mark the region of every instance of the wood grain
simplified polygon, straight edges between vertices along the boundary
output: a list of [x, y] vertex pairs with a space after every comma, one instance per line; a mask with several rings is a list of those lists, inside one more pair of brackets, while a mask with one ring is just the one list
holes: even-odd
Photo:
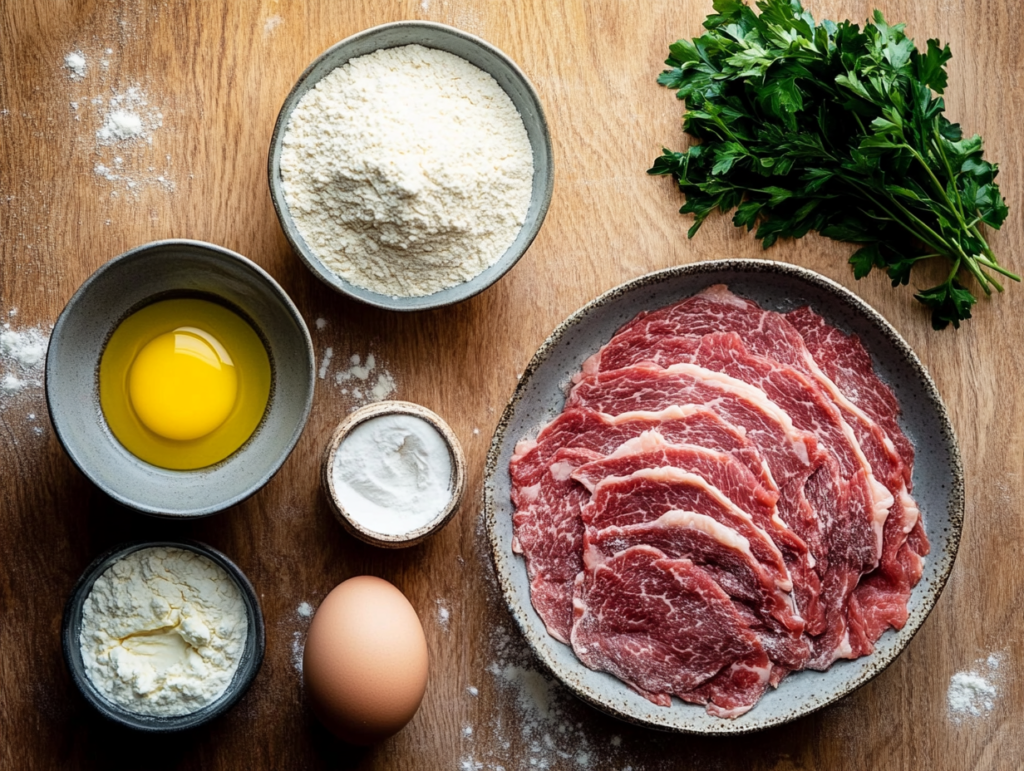
[[[680, 769], [1011, 769], [1024, 765], [1024, 573], [1021, 569], [1024, 427], [1020, 386], [1024, 376], [1024, 286], [981, 305], [960, 332], [934, 333], [908, 290], [894, 291], [878, 276], [855, 283], [845, 261], [850, 249], [812, 236], [762, 253], [758, 244], [721, 217], [708, 221], [695, 241], [687, 241], [677, 192], [643, 173], [663, 145], [681, 146], [680, 104], [654, 81], [671, 40], [699, 33], [707, 0], [563, 0], [347, 0], [257, 0], [240, 4], [173, 0], [0, 3], [0, 310], [15, 328], [52, 324], [75, 289], [96, 267], [130, 247], [159, 238], [190, 237], [219, 243], [255, 259], [282, 283], [310, 323], [318, 356], [330, 345], [336, 358], [373, 353], [398, 380], [398, 397], [423, 404], [446, 418], [462, 440], [471, 467], [467, 500], [451, 526], [421, 546], [397, 553], [364, 546], [342, 532], [318, 488], [318, 458], [333, 428], [356, 403], [328, 379], [319, 381], [313, 413], [301, 442], [279, 474], [254, 499], [206, 520], [186, 525], [155, 521], [118, 508], [92, 488], [64, 455], [47, 421], [40, 387], [0, 398], [0, 767], [7, 769], [494, 769]], [[905, 653], [875, 681], [831, 708], [786, 727], [731, 741], [677, 737], [631, 728], [570, 699], [554, 685], [539, 688], [553, 699], [548, 721], [524, 710], [500, 667], [533, 668], [497, 594], [479, 523], [481, 473], [491, 431], [526, 362], [557, 322], [600, 292], [653, 269], [722, 256], [767, 257], [812, 268], [855, 290], [892, 322], [928, 365], [952, 413], [967, 467], [967, 521], [958, 562], [940, 603]], [[497, 286], [457, 307], [411, 315], [380, 312], [345, 300], [318, 283], [289, 249], [274, 216], [264, 172], [269, 139], [278, 108], [303, 67], [328, 45], [372, 25], [402, 19], [431, 19], [478, 34], [509, 53], [535, 83], [551, 124], [557, 173], [554, 199], [545, 226], [528, 255]], [[267, 659], [253, 688], [230, 714], [204, 729], [173, 739], [133, 735], [103, 723], [74, 691], [60, 656], [58, 633], [63, 605], [78, 574], [106, 545], [147, 536], [187, 536], [207, 541], [236, 559], [260, 593], [268, 629]], [[295, 612], [301, 601], [316, 603], [339, 581], [362, 572], [386, 577], [405, 591], [423, 619], [433, 661], [424, 707], [404, 732], [377, 747], [360, 751], [336, 743], [308, 714], [292, 657], [306, 624]], [[947, 102], [951, 117], [986, 138], [988, 157], [999, 162], [1012, 217], [991, 243], [1009, 267], [1022, 269], [1024, 154], [1021, 6], [1016, 0], [877, 0], [888, 19], [906, 21], [912, 37], [948, 39], [954, 52]], [[94, 136], [111, 96], [138, 85], [162, 123], [145, 142], [123, 149], [98, 145]], [[956, 724], [946, 712], [950, 676], [992, 653], [1003, 656], [994, 711]], [[865, 19], [876, 3], [820, 0], [808, 3], [817, 17]], [[116, 158], [139, 183], [132, 191], [95, 173]], [[89, 70], [82, 81], [70, 80], [62, 58], [73, 49], [85, 53]], [[451, 611], [448, 626], [438, 623], [439, 603]]]

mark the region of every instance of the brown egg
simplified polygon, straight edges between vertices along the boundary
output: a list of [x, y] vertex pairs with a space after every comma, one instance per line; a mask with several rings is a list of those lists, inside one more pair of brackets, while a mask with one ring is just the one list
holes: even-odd
[[405, 596], [389, 582], [370, 576], [360, 576], [345, 581], [330, 592], [318, 608], [309, 628], [303, 659], [304, 686], [314, 713], [336, 736], [352, 744], [369, 745], [395, 734], [411, 720], [421, 703], [427, 683], [428, 655], [424, 633], [417, 614]]

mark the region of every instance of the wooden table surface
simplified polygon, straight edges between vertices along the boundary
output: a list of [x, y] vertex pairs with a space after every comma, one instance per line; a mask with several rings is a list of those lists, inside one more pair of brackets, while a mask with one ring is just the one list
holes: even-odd
[[[758, 243], [717, 216], [690, 242], [670, 182], [643, 173], [663, 145], [679, 148], [681, 105], [654, 81], [671, 40], [698, 34], [710, 0], [387, 0], [259, 0], [231, 3], [178, 0], [92, 0], [28, 3], [0, 2], [0, 311], [15, 330], [51, 325], [76, 288], [103, 262], [143, 242], [175, 236], [205, 240], [239, 251], [267, 269], [294, 299], [310, 327], [319, 360], [331, 346], [335, 363], [370, 354], [397, 380], [396, 397], [424, 404], [448, 419], [464, 445], [471, 470], [466, 502], [447, 530], [419, 547], [393, 553], [358, 544], [336, 524], [318, 487], [319, 454], [336, 423], [359, 402], [328, 377], [318, 381], [313, 411], [301, 441], [277, 477], [245, 504], [193, 524], [168, 523], [119, 509], [89, 484], [64, 454], [47, 420], [40, 386], [0, 397], [0, 766], [4, 769], [533, 769], [1014, 769], [1024, 767], [1024, 595], [1022, 490], [1024, 286], [984, 303], [960, 332], [935, 333], [908, 290], [892, 291], [881, 276], [855, 283], [845, 261], [851, 249], [813, 236], [762, 255], [812, 268], [855, 290], [894, 324], [930, 369], [952, 414], [967, 468], [967, 517], [959, 557], [941, 601], [903, 655], [873, 682], [834, 706], [788, 726], [747, 737], [719, 740], [660, 734], [628, 726], [586, 707], [538, 674], [497, 593], [480, 521], [481, 474], [491, 433], [524, 365], [559, 320], [610, 287], [657, 268], [725, 256], [762, 257]], [[412, 315], [380, 312], [346, 300], [320, 284], [291, 251], [274, 216], [266, 179], [266, 154], [276, 113], [295, 79], [318, 52], [371, 25], [403, 19], [437, 20], [481, 36], [510, 54], [534, 82], [550, 121], [556, 165], [555, 193], [545, 225], [527, 256], [497, 286], [456, 307]], [[96, 554], [120, 540], [166, 536], [199, 538], [231, 555], [258, 588], [267, 624], [267, 657], [252, 689], [228, 715], [196, 732], [167, 739], [135, 735], [107, 724], [89, 709], [68, 679], [57, 642], [62, 610], [74, 581]], [[407, 594], [423, 620], [432, 659], [428, 693], [414, 721], [396, 737], [367, 751], [344, 747], [319, 728], [305, 705], [295, 660], [308, 620], [296, 611], [302, 601], [315, 605], [340, 581], [363, 572], [388, 578]], [[1016, 0], [877, 0], [889, 19], [904, 21], [919, 43], [936, 36], [953, 46], [949, 115], [986, 138], [988, 158], [999, 162], [1012, 219], [990, 240], [1006, 264], [1020, 272], [1024, 170], [1023, 6]], [[993, 654], [998, 658], [997, 696], [990, 714], [954, 721], [945, 702], [951, 677]], [[95, 134], [118, 96], [146, 118], [148, 141], [105, 146]], [[819, 17], [866, 19], [875, 3], [818, 0], [809, 7]], [[86, 76], [73, 80], [63, 58], [75, 50], [86, 57]]]

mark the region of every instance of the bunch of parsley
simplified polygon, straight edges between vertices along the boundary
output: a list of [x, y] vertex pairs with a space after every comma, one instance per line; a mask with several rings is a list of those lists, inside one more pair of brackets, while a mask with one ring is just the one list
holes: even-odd
[[976, 298], [965, 285], [970, 275], [987, 295], [1003, 289], [997, 275], [1020, 278], [999, 265], [979, 226], [1000, 227], [1009, 211], [995, 181], [997, 166], [982, 159], [982, 138], [964, 139], [960, 127], [945, 118], [942, 94], [947, 85], [946, 63], [952, 58], [949, 48], [932, 39], [922, 53], [904, 33], [904, 25], [889, 26], [879, 11], [863, 30], [848, 21], [816, 23], [797, 0], [758, 1], [759, 15], [739, 0], [713, 0], [716, 13], [705, 20], [706, 35], [674, 44], [658, 83], [674, 89], [687, 106], [683, 129], [701, 141], [684, 152], [663, 151], [648, 173], [674, 176], [687, 199], [680, 212], [695, 214], [691, 239], [712, 210], [735, 210], [734, 225], [748, 227], [767, 249], [781, 237], [800, 238], [812, 230], [831, 238], [861, 245], [850, 260], [858, 279], [877, 267], [886, 271], [894, 286], [908, 284], [913, 266], [922, 260], [943, 259], [950, 265], [947, 281], [914, 295], [931, 311], [936, 330], [969, 318]]

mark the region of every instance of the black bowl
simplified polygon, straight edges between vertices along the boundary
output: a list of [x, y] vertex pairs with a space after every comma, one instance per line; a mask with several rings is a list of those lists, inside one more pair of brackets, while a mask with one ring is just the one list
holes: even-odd
[[[66, 605], [61, 630], [63, 654], [74, 683], [90, 705], [105, 717], [121, 725], [140, 731], [158, 733], [183, 731], [209, 722], [228, 711], [248, 689], [259, 671], [265, 654], [265, 628], [261, 608], [251, 583], [238, 567], [222, 553], [205, 544], [191, 541], [148, 541], [117, 546], [94, 560], [78, 580]], [[168, 717], [143, 715], [131, 712], [111, 701], [98, 690], [86, 674], [80, 647], [83, 607], [96, 580], [115, 562], [136, 551], [155, 547], [178, 548], [193, 551], [206, 557], [225, 570], [239, 588], [247, 612], [248, 630], [245, 647], [232, 680], [222, 695], [211, 703], [191, 713]]]

